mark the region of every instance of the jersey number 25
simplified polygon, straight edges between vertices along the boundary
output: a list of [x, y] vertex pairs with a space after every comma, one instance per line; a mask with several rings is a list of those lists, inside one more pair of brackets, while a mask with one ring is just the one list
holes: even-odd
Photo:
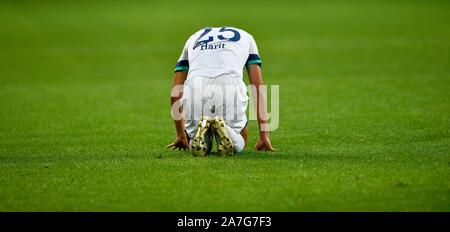
[[[218, 31], [221, 32], [226, 32], [228, 31], [233, 33], [233, 37], [229, 38], [224, 37], [224, 35], [222, 34], [218, 34], [217, 36], [218, 40], [235, 42], [239, 41], [241, 37], [239, 32], [230, 28], [223, 27]], [[202, 34], [198, 37], [194, 44], [194, 45], [193, 49], [197, 48], [197, 47], [202, 45], [206, 45], [210, 42], [214, 41], [214, 37], [212, 36], [208, 36], [208, 38], [203, 40], [201, 40], [202, 38], [212, 31], [212, 28], [210, 27], [207, 28], [206, 27]]]

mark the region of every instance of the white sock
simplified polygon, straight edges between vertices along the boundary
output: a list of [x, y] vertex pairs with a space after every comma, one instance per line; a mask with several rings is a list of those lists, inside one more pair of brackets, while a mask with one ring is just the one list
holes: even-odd
[[245, 143], [243, 138], [241, 134], [235, 132], [232, 128], [227, 125], [227, 130], [230, 137], [233, 142], [234, 148], [237, 153], [242, 152], [245, 146]]

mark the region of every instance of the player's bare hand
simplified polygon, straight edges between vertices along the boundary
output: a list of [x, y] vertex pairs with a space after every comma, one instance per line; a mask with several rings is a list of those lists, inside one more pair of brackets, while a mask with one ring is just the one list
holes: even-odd
[[260, 137], [254, 148], [255, 151], [275, 151], [275, 150], [272, 146], [269, 138], [267, 137]]
[[179, 150], [183, 149], [184, 150], [189, 150], [189, 144], [187, 139], [186, 136], [177, 136], [174, 143], [169, 144], [167, 147], [172, 149], [173, 150], [177, 149]]

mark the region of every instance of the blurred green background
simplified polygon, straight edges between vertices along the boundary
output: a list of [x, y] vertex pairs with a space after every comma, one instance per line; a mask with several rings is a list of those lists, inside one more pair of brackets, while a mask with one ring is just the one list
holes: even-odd
[[[182, 1], [0, 1], [0, 211], [449, 211], [450, 91], [450, 5], [447, 1]], [[251, 152], [257, 137], [256, 122], [250, 122], [250, 142], [244, 153], [232, 158], [209, 157], [202, 159], [192, 157], [188, 152], [169, 151], [165, 147], [176, 136], [170, 115], [169, 96], [174, 66], [187, 38], [196, 31], [206, 26], [227, 26], [239, 27], [250, 32], [256, 40], [263, 62], [263, 75], [266, 83], [280, 85], [280, 128], [270, 134], [277, 152], [272, 154]]]

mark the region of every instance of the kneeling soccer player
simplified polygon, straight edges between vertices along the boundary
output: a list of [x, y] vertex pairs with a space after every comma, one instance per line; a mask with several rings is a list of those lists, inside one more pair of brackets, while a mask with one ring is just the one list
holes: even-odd
[[[246, 67], [248, 73], [250, 84], [256, 87], [256, 101], [263, 101], [254, 105], [265, 104], [265, 97], [259, 86], [263, 84], [261, 72], [261, 62], [256, 44], [252, 36], [243, 30], [231, 27], [207, 27], [193, 34], [187, 41], [180, 57], [176, 65], [171, 98], [172, 115], [180, 115], [174, 118], [177, 135], [174, 143], [167, 146], [174, 149], [191, 149], [194, 156], [203, 156], [211, 152], [213, 139], [216, 139], [218, 153], [223, 156], [230, 155], [243, 151], [247, 141], [247, 126], [246, 110], [248, 103], [246, 87], [243, 81], [243, 68]], [[259, 139], [255, 147], [255, 151], [273, 151], [267, 130], [262, 129], [262, 124], [266, 122], [258, 110]]]

